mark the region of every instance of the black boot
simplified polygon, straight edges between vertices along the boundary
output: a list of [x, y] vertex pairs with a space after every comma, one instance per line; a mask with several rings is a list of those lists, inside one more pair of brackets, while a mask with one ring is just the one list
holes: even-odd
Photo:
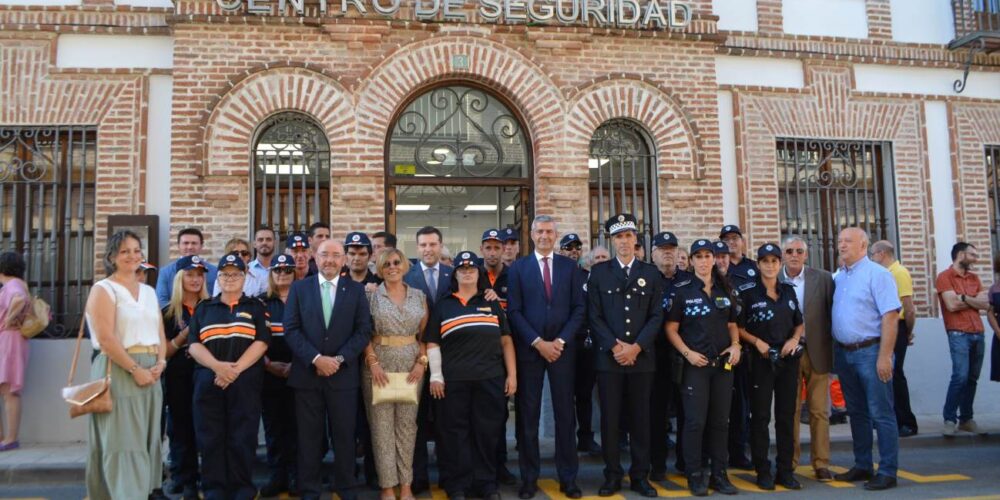
[[688, 474], [687, 479], [690, 492], [695, 496], [702, 497], [708, 495], [708, 488], [705, 483], [703, 475], [700, 473]]
[[724, 472], [712, 474], [709, 480], [709, 487], [722, 494], [729, 495], [733, 495], [738, 494], [738, 490], [730, 483], [727, 473]]

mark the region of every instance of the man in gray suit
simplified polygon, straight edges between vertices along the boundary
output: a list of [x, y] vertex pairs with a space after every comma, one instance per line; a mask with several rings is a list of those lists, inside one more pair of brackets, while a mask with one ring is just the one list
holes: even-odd
[[[808, 267], [808, 247], [803, 239], [793, 236], [784, 241], [784, 266], [781, 277], [785, 281], [793, 284], [804, 315], [806, 351], [800, 362], [800, 375], [806, 382], [811, 440], [811, 459], [817, 481], [828, 482], [834, 479], [829, 469], [830, 449], [829, 426], [829, 376], [833, 362], [831, 309], [834, 293], [834, 285], [831, 274], [827, 271]], [[799, 441], [800, 425], [795, 425], [794, 430], [794, 447], [793, 468], [799, 463], [800, 451]], [[801, 408], [802, 400], [801, 391], [798, 391], [797, 408]]]

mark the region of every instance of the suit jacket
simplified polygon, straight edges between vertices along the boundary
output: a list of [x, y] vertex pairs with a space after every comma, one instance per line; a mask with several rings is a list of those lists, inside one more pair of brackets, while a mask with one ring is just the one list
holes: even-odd
[[[283, 324], [285, 331], [285, 339], [294, 356], [288, 383], [293, 388], [314, 388], [327, 384], [334, 389], [353, 389], [360, 386], [360, 355], [371, 339], [372, 321], [364, 287], [345, 276], [340, 276], [329, 325], [323, 325], [322, 301], [318, 275], [293, 282], [285, 308]], [[319, 377], [312, 362], [317, 355], [332, 356], [342, 355], [344, 360], [337, 373], [329, 377]]]
[[[834, 292], [834, 284], [831, 273], [823, 270], [806, 266], [804, 270], [805, 288], [803, 293], [804, 301], [803, 305], [806, 345], [806, 351], [814, 371], [821, 374], [829, 373], [832, 369], [833, 362], [832, 335], [832, 307]], [[783, 268], [782, 279], [790, 282]]]
[[[662, 308], [664, 289], [663, 276], [654, 265], [635, 260], [628, 278], [615, 257], [608, 261], [593, 266], [587, 285], [589, 322], [593, 341], [598, 349], [596, 370], [607, 372], [655, 372], [655, 340], [657, 335], [663, 335], [664, 314]], [[629, 343], [638, 343], [642, 348], [634, 366], [622, 367], [614, 359], [611, 351], [618, 340]]]
[[427, 298], [428, 304], [428, 309], [432, 311], [432, 305], [442, 298], [451, 294], [450, 287], [451, 276], [453, 268], [444, 264], [439, 264], [439, 270], [437, 278], [437, 291], [432, 295], [428, 288], [420, 262], [419, 261], [412, 265], [410, 269], [404, 277], [404, 282], [408, 285], [416, 288], [422, 291]]
[[507, 281], [508, 318], [515, 336], [518, 360], [541, 359], [540, 354], [530, 346], [537, 337], [549, 342], [559, 338], [565, 342], [568, 349], [576, 345], [576, 335], [584, 320], [585, 305], [583, 295], [584, 276], [572, 259], [554, 253], [552, 261], [552, 297], [550, 301], [546, 298], [541, 271], [534, 253], [518, 259], [508, 268]]

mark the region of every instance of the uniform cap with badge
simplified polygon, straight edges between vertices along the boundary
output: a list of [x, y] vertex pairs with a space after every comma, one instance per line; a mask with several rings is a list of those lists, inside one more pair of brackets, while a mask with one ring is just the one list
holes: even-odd
[[205, 261], [200, 256], [194, 255], [182, 257], [176, 262], [176, 269], [179, 271], [185, 271], [195, 269], [206, 269]]
[[734, 233], [742, 237], [742, 233], [738, 225], [725, 225], [720, 231], [719, 240], [724, 239], [728, 234], [732, 234]]
[[285, 268], [294, 268], [295, 266], [293, 258], [289, 256], [284, 254], [279, 254], [273, 259], [269, 268], [271, 270], [275, 270]]
[[236, 253], [231, 253], [222, 257], [219, 262], [218, 271], [220, 272], [227, 267], [234, 267], [241, 272], [246, 272], [246, 265], [242, 258], [240, 258]]
[[579, 236], [575, 233], [567, 233], [561, 238], [560, 243], [560, 249], [568, 249], [575, 246], [582, 247], [582, 242]]
[[502, 242], [515, 241], [519, 241], [519, 236], [517, 232], [512, 228], [506, 228], [502, 231], [501, 240]]
[[460, 251], [457, 255], [454, 260], [454, 267], [457, 269], [463, 267], [478, 267], [478, 256], [474, 253], [470, 251]]
[[144, 271], [152, 270], [156, 270], [157, 268], [156, 266], [150, 263], [145, 260], [143, 260], [140, 264], [140, 269]]
[[673, 233], [664, 231], [656, 234], [653, 238], [653, 242], [652, 243], [654, 247], [671, 246], [675, 247], [679, 246], [679, 240]]
[[722, 254], [729, 255], [729, 248], [727, 244], [721, 241], [717, 241], [713, 243], [713, 251], [715, 255], [724, 255]]
[[286, 249], [303, 248], [308, 249], [309, 247], [308, 239], [305, 234], [301, 233], [292, 233], [287, 237], [286, 242]]
[[776, 257], [780, 261], [782, 258], [782, 253], [781, 248], [777, 245], [768, 243], [763, 245], [758, 249], [757, 254], [757, 261], [761, 260], [764, 256], [772, 256]]
[[696, 253], [703, 250], [715, 253], [713, 244], [710, 240], [704, 239], [699, 239], [694, 241], [691, 245], [689, 253], [692, 257]]
[[502, 238], [501, 232], [496, 229], [492, 229], [485, 230], [482, 236], [481, 242], [492, 241], [497, 241], [502, 243], [504, 241]]
[[347, 234], [344, 244], [344, 247], [366, 247], [371, 253], [372, 247], [371, 242], [368, 236], [362, 232], [352, 232]]
[[622, 213], [608, 219], [605, 224], [605, 228], [610, 236], [626, 231], [638, 232], [636, 219], [632, 214]]

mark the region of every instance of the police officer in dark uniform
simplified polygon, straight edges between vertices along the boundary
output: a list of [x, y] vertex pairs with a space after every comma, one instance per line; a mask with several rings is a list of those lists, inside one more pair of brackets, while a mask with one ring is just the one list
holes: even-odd
[[[708, 495], [708, 486], [723, 494], [736, 494], [737, 491], [729, 481], [726, 472], [727, 456], [726, 437], [728, 433], [729, 410], [732, 388], [732, 367], [740, 362], [740, 348], [737, 318], [736, 296], [715, 265], [712, 244], [708, 239], [698, 239], [691, 245], [690, 256], [695, 276], [674, 284], [668, 303], [666, 331], [669, 340], [685, 361], [682, 377], [682, 393], [685, 423], [683, 440], [686, 470], [690, 491], [697, 496]], [[703, 437], [708, 434], [708, 455], [711, 459], [711, 473], [707, 487], [702, 474]]]
[[516, 229], [507, 227], [501, 231], [501, 239], [503, 244], [504, 250], [502, 259], [505, 266], [510, 266], [520, 255], [520, 246], [519, 239], [520, 235]]
[[[601, 448], [594, 438], [593, 421], [593, 391], [596, 384], [596, 350], [589, 332], [589, 323], [585, 317], [583, 324], [576, 336], [577, 349], [575, 363], [575, 406], [577, 421], [577, 451], [596, 456], [601, 453]], [[559, 245], [561, 254], [579, 263], [582, 256], [582, 241], [577, 233], [568, 233], [561, 238]], [[589, 271], [581, 268], [584, 284], [588, 279]], [[587, 304], [587, 295], [584, 289], [584, 300]]]
[[295, 264], [291, 256], [282, 254], [274, 257], [269, 268], [268, 289], [260, 298], [264, 303], [268, 314], [272, 339], [265, 358], [265, 372], [263, 380], [262, 407], [267, 453], [267, 461], [270, 472], [269, 482], [259, 491], [262, 497], [276, 496], [285, 491], [296, 493], [297, 430], [295, 424], [295, 411], [294, 390], [286, 385], [292, 362], [292, 353], [285, 340], [283, 323], [284, 309], [291, 283], [294, 279]]
[[[740, 469], [750, 469], [754, 466], [747, 456], [750, 437], [749, 419], [750, 415], [750, 405], [749, 396], [750, 388], [749, 362], [734, 368], [733, 402], [731, 406], [729, 444], [729, 466]], [[730, 283], [738, 294], [745, 286], [751, 286], [759, 277], [759, 270], [755, 261], [745, 255], [745, 242], [740, 228], [735, 225], [726, 225], [720, 231], [720, 240], [727, 247], [729, 254], [729, 265], [726, 275]], [[745, 358], [750, 352], [746, 348], [743, 354]]]
[[[789, 489], [801, 489], [801, 484], [794, 478], [792, 465], [793, 451], [793, 426], [798, 425], [796, 398], [799, 387], [799, 359], [804, 349], [802, 344], [804, 331], [803, 318], [793, 285], [780, 279], [782, 251], [776, 244], [764, 244], [757, 251], [760, 273], [759, 280], [754, 281], [753, 286], [739, 292], [743, 303], [741, 337], [744, 343], [752, 348], [747, 360], [751, 381], [751, 451], [757, 475], [757, 485], [766, 490], [774, 490], [775, 482]], [[772, 394], [774, 401], [774, 413], [777, 448], [777, 475], [773, 477], [768, 457]]]
[[[491, 228], [482, 233], [480, 252], [480, 265], [485, 269], [488, 282], [486, 288], [492, 290], [496, 295], [502, 309], [506, 311], [507, 307], [508, 273], [508, 265], [504, 263], [503, 258], [504, 249], [503, 236], [500, 230]], [[504, 485], [513, 485], [517, 483], [517, 477], [505, 466], [508, 459], [507, 446], [506, 423], [509, 418], [509, 407], [505, 404], [504, 411], [504, 426], [497, 444], [497, 462], [496, 467], [497, 481]]]
[[[667, 340], [666, 335], [657, 335], [656, 340], [656, 368], [651, 405], [650, 421], [651, 425], [650, 433], [651, 441], [650, 445], [651, 469], [650, 480], [661, 481], [666, 478], [669, 443], [668, 427], [669, 423], [669, 409], [674, 401], [677, 390], [672, 374], [673, 362], [676, 353]], [[662, 304], [665, 318], [668, 295], [673, 284], [684, 279], [690, 279], [690, 274], [676, 267], [677, 250], [679, 242], [676, 236], [670, 232], [660, 232], [653, 237], [653, 260], [663, 277], [665, 294]], [[677, 453], [681, 453], [679, 447]]]
[[265, 306], [259, 299], [246, 297], [242, 291], [247, 266], [239, 256], [230, 253], [219, 260], [218, 273], [222, 294], [198, 305], [190, 322], [189, 353], [199, 364], [194, 371], [194, 411], [195, 427], [202, 458], [202, 485], [205, 499], [253, 499], [258, 493], [252, 482], [252, 466], [256, 451], [257, 433], [261, 417], [261, 399], [263, 368], [262, 358], [267, 350], [271, 337]]
[[649, 461], [650, 400], [655, 370], [655, 337], [661, 334], [663, 315], [663, 279], [655, 266], [639, 261], [634, 254], [638, 234], [635, 217], [630, 214], [619, 214], [609, 219], [605, 225], [617, 257], [593, 266], [588, 282], [589, 321], [591, 332], [598, 349], [596, 366], [602, 416], [601, 427], [605, 481], [599, 490], [599, 496], [611, 496], [620, 490], [624, 472], [621, 465], [619, 435], [624, 402], [630, 416], [631, 446], [630, 488], [643, 496], [656, 497], [657, 492], [648, 481]]

